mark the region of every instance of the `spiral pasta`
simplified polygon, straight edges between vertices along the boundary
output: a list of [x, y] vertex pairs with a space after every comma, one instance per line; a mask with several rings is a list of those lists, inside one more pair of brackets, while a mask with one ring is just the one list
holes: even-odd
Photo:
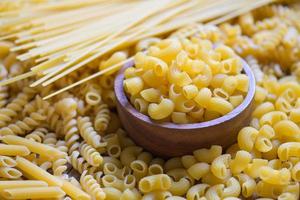
[[42, 100], [42, 98], [38, 95], [36, 95], [35, 98], [25, 105], [23, 110], [22, 111], [22, 115], [25, 117], [29, 115], [30, 115], [30, 113], [38, 111], [39, 109], [43, 109], [45, 110], [44, 108], [47, 103], [48, 105], [48, 102]]
[[40, 164], [39, 165], [40, 168], [46, 171], [50, 169], [51, 169], [52, 165], [52, 162], [46, 161]]
[[80, 153], [89, 164], [93, 166], [97, 167], [101, 165], [103, 161], [103, 159], [99, 152], [91, 146], [85, 143], [83, 143], [80, 147]]
[[60, 117], [56, 112], [55, 108], [52, 106], [48, 104], [48, 102], [44, 104], [43, 107], [45, 111], [45, 115], [47, 116], [47, 126], [49, 129], [49, 130], [53, 131], [58, 134], [61, 135], [62, 135], [63, 129], [63, 125], [62, 121]]
[[80, 144], [79, 141], [79, 132], [77, 126], [77, 121], [74, 117], [70, 115], [71, 116], [67, 116], [63, 117], [64, 130], [65, 134], [66, 146], [67, 144], [70, 153], [78, 149]]
[[68, 148], [66, 142], [63, 140], [58, 140], [55, 145], [56, 148], [61, 151], [66, 153], [67, 155], [68, 151]]
[[0, 129], [0, 135], [23, 135], [28, 132], [32, 130], [41, 124], [46, 118], [43, 113], [43, 110], [39, 110], [38, 112], [34, 112], [30, 114], [30, 116], [25, 118], [22, 120], [16, 122], [16, 123], [8, 125], [7, 127], [4, 127]]
[[94, 124], [95, 130], [100, 132], [101, 133], [105, 132], [107, 128], [110, 121], [110, 111], [107, 105], [105, 104], [100, 104], [102, 105], [98, 106], [96, 113], [97, 113], [95, 118], [94, 120]]
[[[0, 108], [4, 107], [7, 104], [9, 95], [8, 90], [8, 86], [1, 86], [0, 89]], [[7, 78], [8, 74], [8, 72], [6, 68], [1, 63], [0, 67], [1, 73], [0, 72], [0, 77], [2, 80]]]
[[8, 93], [8, 87], [6, 86], [1, 86], [0, 89], [0, 108], [4, 107], [7, 103], [8, 101], [9, 94]]
[[45, 137], [45, 136], [48, 132], [49, 131], [45, 128], [37, 128], [29, 134], [25, 136], [25, 138], [30, 139], [37, 142], [42, 143]]
[[93, 174], [96, 170], [96, 167], [94, 167], [87, 163], [83, 157], [80, 157], [80, 153], [77, 151], [73, 151], [69, 159], [69, 161], [73, 168], [77, 170], [79, 173], [83, 173], [83, 171], [87, 170], [89, 174]]
[[9, 123], [13, 118], [17, 116], [18, 112], [22, 110], [23, 106], [31, 99], [36, 92], [36, 90], [28, 87], [25, 87], [22, 92], [18, 94], [16, 98], [12, 99], [14, 100], [8, 104], [4, 107], [0, 109], [0, 127], [3, 127]]
[[67, 168], [66, 163], [67, 165], [67, 159], [63, 158], [59, 158], [61, 159], [58, 159], [54, 161], [52, 166], [53, 172], [54, 175], [57, 176], [62, 176], [65, 171], [66, 173]]
[[[63, 122], [63, 130], [66, 143], [67, 146], [70, 154], [74, 151], [78, 149], [80, 145], [79, 141], [80, 137], [79, 135], [79, 131], [77, 127], [77, 122], [76, 118], [77, 112], [77, 102], [73, 99], [75, 98], [66, 97], [68, 98], [64, 98], [57, 103], [56, 108], [57, 112], [62, 114]], [[64, 109], [67, 109], [67, 112], [64, 112]]]
[[44, 138], [44, 139], [43, 143], [53, 147], [56, 145], [57, 141], [57, 135], [54, 133], [47, 133]]
[[84, 171], [81, 176], [80, 179], [80, 183], [84, 190], [88, 192], [93, 198], [94, 199], [104, 200], [106, 197], [106, 195], [97, 182], [91, 175], [87, 175], [87, 171]]
[[105, 144], [100, 142], [101, 138], [101, 137], [94, 129], [91, 122], [89, 117], [78, 117], [78, 119], [77, 120], [80, 133], [81, 137], [82, 136], [86, 143], [90, 145], [95, 148], [98, 148], [104, 145]]
[[[60, 158], [56, 160], [55, 160], [52, 165], [53, 174], [56, 176], [63, 176], [66, 172], [68, 168], [67, 165], [68, 161], [67, 158]], [[68, 149], [65, 142], [63, 141], [57, 141], [55, 145], [56, 148], [61, 151], [66, 153], [66, 154], [68, 153]]]

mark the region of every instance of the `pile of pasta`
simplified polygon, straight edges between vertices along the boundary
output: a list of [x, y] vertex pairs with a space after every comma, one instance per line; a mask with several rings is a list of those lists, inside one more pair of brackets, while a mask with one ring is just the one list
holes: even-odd
[[[9, 40], [15, 44], [9, 50], [18, 54], [16, 58], [22, 61], [30, 60], [36, 63], [21, 74], [0, 82], [3, 85], [34, 76], [36, 80], [29, 84], [33, 87], [40, 86], [44, 87], [52, 84], [65, 76], [70, 77], [85, 68], [86, 64], [100, 59], [114, 51], [136, 45], [141, 40], [149, 37], [166, 35], [175, 30], [194, 22], [208, 22], [212, 24], [218, 24], [241, 14], [270, 3], [276, 0], [217, 0], [208, 0], [204, 2], [197, 0], [154, 0], [150, 1], [130, 0], [58, 0], [17, 0], [13, 1], [4, 0], [0, 1], [0, 41]], [[84, 77], [75, 78], [72, 84], [66, 85], [46, 95], [43, 99], [47, 99], [115, 69], [120, 69], [123, 64], [132, 59], [128, 57], [128, 60], [103, 68], [99, 71], [92, 71]]]
[[125, 91], [129, 94], [131, 102], [139, 112], [149, 115], [151, 119], [167, 121], [183, 124], [207, 121], [217, 118], [230, 112], [242, 102], [247, 93], [249, 85], [249, 80], [246, 74], [242, 74], [243, 65], [242, 61], [230, 47], [222, 44], [214, 44], [209, 40], [199, 39], [194, 37], [190, 40], [185, 38], [180, 40], [176, 38], [163, 40], [150, 47], [147, 54], [140, 52], [135, 55], [134, 63], [134, 67], [127, 68], [125, 72], [125, 78], [123, 82]]
[[[209, 41], [226, 45], [247, 61], [255, 74], [257, 84], [255, 98], [255, 107], [250, 124], [239, 131], [236, 143], [227, 149], [217, 145], [197, 150], [189, 155], [167, 159], [156, 157], [134, 143], [134, 138], [129, 138], [123, 129], [115, 109], [115, 95], [113, 89], [114, 71], [46, 101], [40, 97], [58, 88], [100, 67], [110, 66], [126, 59], [134, 49], [119, 51], [85, 65], [84, 70], [80, 70], [44, 88], [29, 86], [34, 81], [30, 78], [0, 88], [0, 199], [25, 199], [124, 200], [128, 199], [133, 200], [219, 200], [257, 199], [266, 200], [276, 199], [283, 200], [299, 200], [300, 164], [300, 62], [300, 22], [299, 5], [284, 6], [275, 4], [260, 8], [223, 24], [217, 27], [197, 24], [184, 28], [173, 34], [171, 38]], [[2, 80], [19, 75], [29, 69], [34, 64], [30, 61], [18, 62], [15, 54], [9, 52], [10, 42], [1, 42], [0, 47], [1, 67], [0, 74]], [[162, 41], [157, 38], [151, 38], [140, 42], [135, 49], [148, 48], [151, 44]]]

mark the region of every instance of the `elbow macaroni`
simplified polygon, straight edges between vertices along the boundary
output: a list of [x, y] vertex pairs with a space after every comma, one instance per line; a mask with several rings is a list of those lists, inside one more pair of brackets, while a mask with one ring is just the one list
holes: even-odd
[[171, 186], [171, 180], [169, 176], [162, 174], [158, 174], [160, 175], [154, 175], [145, 177], [140, 180], [139, 185], [139, 189], [144, 193], [153, 192], [151, 191], [160, 190], [165, 191], [169, 189]]
[[[153, 46], [149, 47], [148, 53], [138, 52], [134, 57], [134, 67], [130, 67], [126, 69], [123, 85], [132, 103], [140, 113], [149, 115], [150, 119], [171, 121], [177, 124], [182, 124], [193, 123], [210, 120], [226, 114], [230, 112], [236, 107], [241, 104], [248, 90], [249, 84], [247, 75], [241, 73], [242, 69], [242, 63], [240, 59], [230, 47], [224, 45], [218, 44], [216, 48], [212, 48], [213, 44], [207, 40], [194, 40], [173, 38], [155, 42]], [[196, 116], [193, 109], [200, 110], [207, 116], [199, 115]]]

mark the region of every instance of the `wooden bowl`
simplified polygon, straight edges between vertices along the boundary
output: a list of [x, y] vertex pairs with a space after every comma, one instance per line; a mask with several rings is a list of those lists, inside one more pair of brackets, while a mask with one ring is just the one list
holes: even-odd
[[156, 155], [164, 157], [171, 157], [184, 155], [192, 153], [194, 150], [205, 147], [209, 147], [214, 144], [222, 146], [226, 148], [235, 143], [239, 130], [243, 127], [248, 125], [250, 121], [253, 108], [255, 89], [255, 78], [250, 68], [247, 63], [243, 60], [243, 69], [245, 73], [249, 78], [249, 86], [248, 93], [243, 102], [232, 111], [229, 113], [219, 118], [212, 120], [198, 123], [186, 124], [176, 124], [169, 122], [163, 123], [159, 123], [152, 120], [147, 116], [141, 113], [134, 108], [128, 100], [123, 88], [124, 73], [125, 69], [133, 65], [133, 63], [126, 64], [120, 71], [115, 80], [115, 87], [114, 85], [117, 101], [117, 108], [121, 122], [131, 138], [139, 145]]

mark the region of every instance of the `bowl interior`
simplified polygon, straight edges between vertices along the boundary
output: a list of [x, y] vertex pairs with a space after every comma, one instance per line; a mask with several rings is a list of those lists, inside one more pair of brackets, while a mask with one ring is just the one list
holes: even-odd
[[125, 64], [119, 72], [115, 80], [115, 91], [117, 100], [123, 107], [127, 108], [127, 111], [132, 115], [141, 120], [154, 126], [167, 128], [168, 129], [196, 129], [203, 128], [216, 125], [222, 123], [231, 119], [235, 117], [245, 110], [251, 103], [254, 97], [255, 93], [255, 86], [256, 88], [255, 78], [251, 69], [247, 63], [242, 59], [243, 65], [243, 70], [245, 74], [249, 77], [249, 85], [248, 92], [243, 102], [229, 113], [221, 117], [208, 121], [196, 123], [182, 124], [177, 124], [170, 122], [157, 122], [153, 120], [148, 116], [141, 113], [132, 106], [127, 97], [123, 88], [124, 72], [127, 68], [132, 66], [135, 64], [132, 62], [128, 62], [130, 63]]

